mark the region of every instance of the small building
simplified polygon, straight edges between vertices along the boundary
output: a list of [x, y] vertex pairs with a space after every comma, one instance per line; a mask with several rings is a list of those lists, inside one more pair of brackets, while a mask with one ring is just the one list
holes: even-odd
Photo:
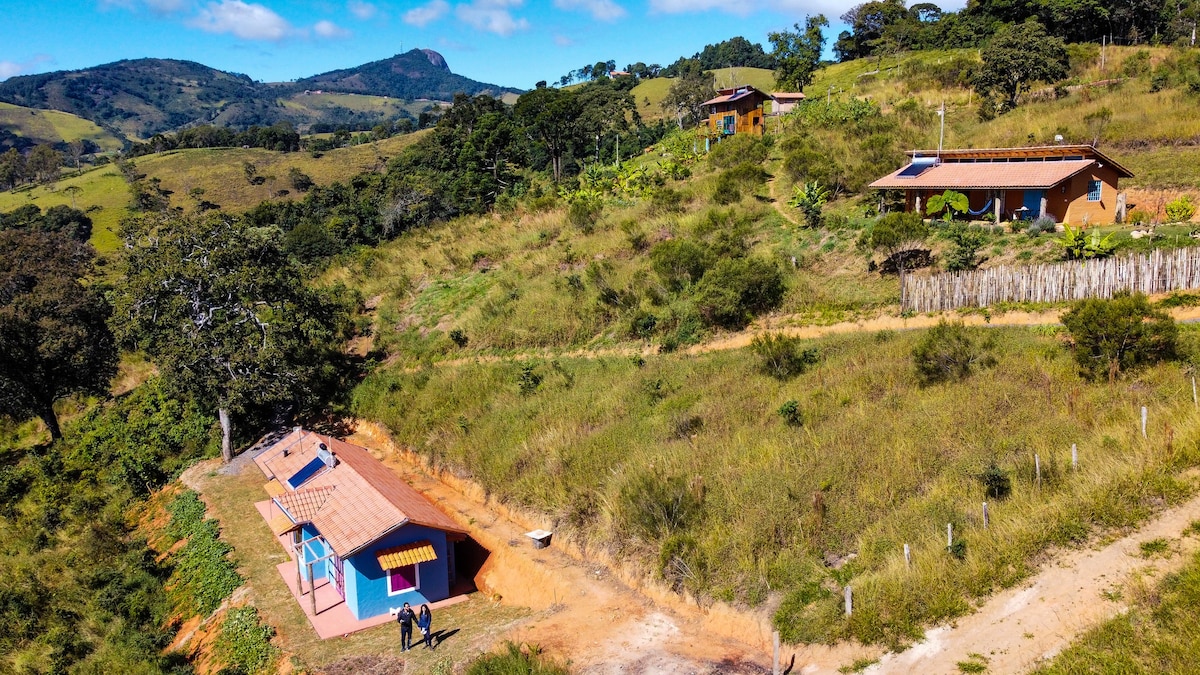
[[718, 90], [718, 96], [702, 103], [708, 114], [707, 128], [710, 135], [721, 137], [744, 133], [763, 134], [765, 130], [763, 104], [770, 96], [748, 85], [741, 85], [737, 87]]
[[909, 162], [902, 168], [870, 184], [870, 188], [905, 190], [906, 211], [922, 212], [930, 197], [950, 189], [968, 196], [971, 216], [992, 213], [996, 221], [1031, 219], [1047, 216], [1059, 223], [1113, 223], [1124, 218], [1124, 195], [1118, 193], [1118, 179], [1134, 176], [1130, 171], [1094, 147], [1087, 145], [1057, 145], [1019, 148], [964, 149], [908, 152]]
[[806, 98], [803, 93], [795, 92], [775, 92], [770, 95], [772, 102], [771, 115], [783, 115], [792, 111], [798, 103]]
[[315, 589], [318, 581], [329, 581], [356, 621], [396, 612], [405, 601], [415, 606], [448, 598], [456, 581], [455, 543], [466, 540], [466, 531], [360, 446], [298, 428], [259, 454], [254, 460], [269, 481], [264, 486], [271, 499], [268, 524], [277, 537], [289, 534], [297, 578]]

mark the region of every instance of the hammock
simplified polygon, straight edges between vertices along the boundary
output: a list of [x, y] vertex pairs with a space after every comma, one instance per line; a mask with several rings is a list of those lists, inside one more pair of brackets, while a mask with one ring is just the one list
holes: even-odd
[[968, 214], [975, 216], [981, 215], [991, 210], [994, 200], [995, 199], [990, 199], [981, 209], [977, 210], [972, 210], [968, 209]]

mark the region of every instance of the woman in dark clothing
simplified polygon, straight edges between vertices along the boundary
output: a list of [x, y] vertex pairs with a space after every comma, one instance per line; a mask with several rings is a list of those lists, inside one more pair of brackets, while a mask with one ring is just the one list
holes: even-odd
[[427, 604], [422, 604], [417, 620], [417, 625], [421, 632], [427, 649], [433, 649], [432, 641], [433, 637], [431, 627], [432, 619], [430, 610]]

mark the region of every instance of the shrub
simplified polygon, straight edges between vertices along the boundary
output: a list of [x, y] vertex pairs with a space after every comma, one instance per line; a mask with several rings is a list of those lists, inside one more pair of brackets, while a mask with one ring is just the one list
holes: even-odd
[[585, 198], [571, 200], [568, 210], [568, 219], [571, 224], [586, 232], [590, 231], [599, 217], [602, 211], [602, 203], [598, 200]]
[[1036, 236], [1042, 233], [1051, 233], [1055, 232], [1057, 228], [1057, 224], [1055, 220], [1048, 216], [1042, 216], [1029, 223], [1026, 229], [1026, 233], [1030, 236]]
[[760, 164], [767, 159], [768, 149], [760, 138], [745, 134], [737, 134], [716, 144], [709, 153], [709, 161], [715, 168], [728, 169], [744, 163]]
[[1151, 222], [1152, 216], [1148, 211], [1141, 209], [1134, 209], [1128, 213], [1126, 220], [1127, 224], [1139, 225]]
[[567, 667], [545, 657], [537, 645], [528, 645], [528, 652], [522, 651], [522, 646], [512, 642], [507, 642], [504, 651], [480, 656], [467, 667], [465, 675], [570, 675]]
[[982, 471], [977, 477], [985, 489], [986, 496], [995, 499], [1005, 499], [1011, 492], [1011, 481], [1007, 473], [1002, 470], [993, 461], [989, 466]]
[[685, 529], [702, 515], [703, 492], [691, 485], [681, 476], [664, 477], [656, 473], [640, 473], [623, 485], [619, 493], [617, 518], [634, 534], [647, 538], [664, 538]]
[[818, 350], [814, 348], [803, 349], [800, 339], [776, 333], [769, 333], [754, 337], [750, 347], [759, 358], [759, 369], [762, 373], [782, 381], [789, 379], [801, 373], [810, 365], [818, 362]]
[[1076, 361], [1085, 377], [1096, 380], [1106, 376], [1111, 383], [1122, 372], [1174, 357], [1178, 329], [1172, 318], [1164, 310], [1152, 308], [1145, 294], [1122, 294], [1110, 299], [1088, 299], [1077, 302], [1061, 319], [1071, 336]]
[[172, 518], [166, 531], [174, 537], [186, 538], [186, 543], [175, 556], [174, 576], [179, 582], [180, 600], [186, 600], [197, 613], [206, 615], [214, 611], [243, 581], [229, 555], [233, 548], [220, 539], [217, 521], [211, 519], [203, 520], [204, 508], [196, 492], [188, 491], [181, 494], [167, 506]]
[[798, 427], [803, 425], [803, 414], [799, 406], [799, 402], [793, 399], [787, 401], [777, 410], [777, 414], [790, 426]]
[[1191, 220], [1196, 210], [1188, 195], [1183, 195], [1165, 206], [1165, 212], [1169, 222], [1187, 222]]
[[631, 317], [629, 331], [630, 335], [636, 338], [647, 339], [653, 335], [658, 320], [654, 313], [639, 310]]
[[465, 348], [469, 342], [469, 338], [461, 328], [454, 328], [449, 333], [449, 337], [454, 344], [460, 348]]
[[697, 286], [695, 303], [702, 317], [710, 324], [732, 329], [740, 329], [746, 326], [755, 314], [775, 309], [782, 300], [785, 290], [783, 276], [776, 265], [760, 258], [723, 259], [706, 273]]
[[272, 626], [262, 623], [256, 609], [252, 607], [237, 607], [229, 611], [220, 627], [220, 633], [214, 645], [215, 650], [225, 663], [227, 670], [250, 674], [272, 672], [272, 667], [279, 655], [279, 651], [270, 641], [276, 631]]
[[788, 201], [788, 205], [799, 210], [803, 213], [806, 223], [809, 227], [818, 228], [822, 225], [822, 210], [830, 195], [829, 190], [820, 183], [815, 181], [810, 181], [802, 186], [800, 185], [795, 186], [793, 198]]
[[659, 570], [663, 579], [669, 582], [673, 590], [677, 592], [685, 588], [694, 593], [698, 593], [707, 586], [708, 570], [709, 566], [707, 557], [694, 538], [685, 534], [674, 534], [665, 539], [660, 549]]
[[839, 607], [832, 599], [832, 592], [816, 581], [808, 581], [795, 590], [788, 592], [784, 597], [773, 618], [773, 625], [778, 630], [783, 641], [790, 644], [815, 643], [827, 640], [834, 623], [838, 621]]
[[956, 224], [951, 226], [947, 232], [947, 238], [952, 242], [953, 246], [947, 254], [946, 269], [950, 271], [958, 271], [969, 270], [977, 268], [981, 262], [978, 257], [978, 251], [987, 243], [987, 235], [979, 227]]
[[651, 267], [666, 287], [676, 292], [689, 284], [697, 283], [706, 272], [709, 262], [707, 253], [695, 242], [685, 239], [671, 239], [656, 244], [650, 251]]
[[977, 365], [987, 366], [992, 363], [990, 338], [981, 341], [972, 336], [972, 332], [960, 322], [949, 322], [941, 320], [938, 325], [927, 331], [914, 348], [913, 359], [917, 376], [921, 383], [926, 386], [945, 381], [960, 380], [970, 376]]
[[1069, 224], [1065, 224], [1063, 236], [1053, 240], [1057, 245], [1062, 246], [1066, 260], [1082, 260], [1112, 256], [1116, 249], [1116, 244], [1113, 239], [1115, 232], [1102, 237], [1098, 229], [1094, 228], [1091, 233], [1086, 233], [1082, 226], [1073, 229]]
[[714, 190], [713, 198], [718, 204], [725, 205], [735, 203], [741, 199], [745, 190], [754, 188], [764, 183], [769, 176], [759, 165], [748, 162], [744, 162], [730, 169], [725, 170], [718, 176]]
[[543, 379], [542, 375], [536, 372], [534, 364], [523, 364], [518, 377], [518, 387], [521, 394], [525, 396], [531, 395], [537, 391]]

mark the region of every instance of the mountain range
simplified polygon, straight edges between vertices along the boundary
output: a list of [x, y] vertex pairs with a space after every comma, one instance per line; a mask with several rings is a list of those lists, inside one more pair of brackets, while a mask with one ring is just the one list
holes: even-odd
[[432, 50], [414, 49], [402, 54], [349, 69], [336, 70], [285, 83], [260, 83], [245, 75], [226, 72], [191, 61], [149, 58], [119, 61], [84, 69], [14, 77], [0, 83], [0, 101], [30, 108], [68, 112], [96, 123], [123, 140], [137, 140], [199, 124], [212, 124], [239, 129], [288, 121], [303, 129], [320, 123], [361, 128], [399, 117], [413, 117], [431, 102], [450, 101], [456, 93], [495, 95], [518, 94], [521, 90], [479, 82], [451, 72], [443, 56]]

